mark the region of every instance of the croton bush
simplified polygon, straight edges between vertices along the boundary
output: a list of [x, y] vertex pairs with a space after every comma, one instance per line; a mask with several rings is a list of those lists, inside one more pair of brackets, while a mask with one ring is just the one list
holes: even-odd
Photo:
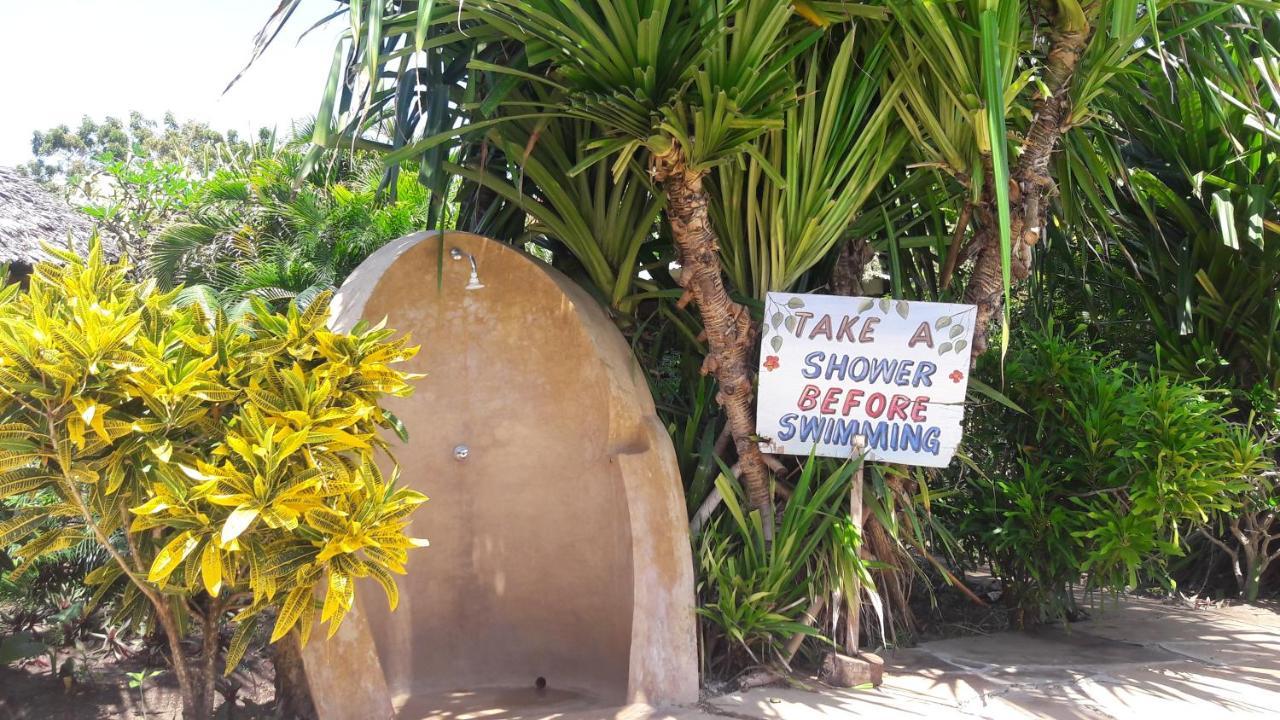
[[258, 622], [274, 617], [273, 642], [298, 626], [304, 643], [318, 617], [333, 632], [353, 605], [355, 581], [369, 577], [383, 587], [394, 609], [398, 595], [393, 574], [403, 573], [409, 549], [426, 543], [406, 535], [410, 515], [427, 497], [397, 485], [395, 472], [384, 474], [375, 459], [389, 447], [380, 430], [404, 431], [380, 401], [410, 395], [413, 376], [394, 367], [416, 354], [408, 339], [380, 327], [359, 326], [349, 334], [326, 329], [328, 296], [279, 314], [257, 301], [232, 321], [220, 310], [178, 302], [178, 292], [159, 292], [152, 282], [129, 282], [123, 265], [107, 263], [96, 247], [87, 259], [50, 248], [57, 261], [35, 266], [26, 291], [12, 285], [0, 292], [0, 496], [12, 511], [0, 524], [0, 547], [15, 545], [23, 564], [91, 537], [108, 550], [110, 560], [87, 576], [100, 598], [120, 587], [115, 614], [163, 626], [175, 658], [182, 656], [178, 641], [194, 619], [204, 625], [205, 646], [199, 669], [175, 663], [190, 718], [211, 710], [213, 656], [218, 656], [217, 629], [228, 620], [236, 627], [224, 664], [228, 672], [238, 664]]

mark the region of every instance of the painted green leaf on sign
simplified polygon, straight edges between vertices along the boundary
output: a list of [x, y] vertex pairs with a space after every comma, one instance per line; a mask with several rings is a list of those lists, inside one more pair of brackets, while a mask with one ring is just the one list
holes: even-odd
[[785, 326], [788, 331], [794, 332], [797, 321], [795, 316], [788, 315], [785, 319]]
[[952, 342], [944, 342], [938, 346], [938, 355], [944, 354], [952, 350], [953, 346]]
[[793, 297], [787, 301], [787, 307], [792, 309], [796, 309], [803, 308], [805, 305], [802, 299], [797, 297]]
[[780, 311], [776, 311], [773, 315], [771, 319], [771, 324], [774, 329], [778, 328], [782, 322], [784, 317], [783, 313]]
[[963, 334], [965, 330], [964, 325], [958, 325], [953, 326], [950, 332], [950, 337], [955, 338]]
[[909, 312], [909, 303], [906, 301], [899, 301], [896, 305], [896, 309], [898, 313], [902, 318], [907, 319]]
[[882, 298], [879, 303], [879, 305], [881, 312], [887, 314], [889, 310], [890, 300], [889, 298]]
[[961, 352], [967, 345], [966, 341], [962, 339], [955, 341], [954, 349], [957, 353]]
[[775, 352], [779, 351], [781, 347], [783, 342], [783, 338], [779, 335], [775, 335], [771, 341], [771, 346]]
[[950, 316], [944, 316], [938, 318], [935, 322], [934, 327], [939, 330], [950, 325], [952, 321]]
[[865, 298], [859, 302], [858, 309], [858, 313], [862, 313], [867, 311], [869, 309], [874, 305], [874, 300], [869, 298]]

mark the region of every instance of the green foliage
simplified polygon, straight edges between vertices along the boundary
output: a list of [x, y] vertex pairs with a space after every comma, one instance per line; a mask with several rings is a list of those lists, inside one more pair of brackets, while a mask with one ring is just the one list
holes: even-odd
[[1207, 523], [1213, 514], [1231, 509], [1236, 497], [1266, 465], [1262, 447], [1245, 429], [1229, 424], [1224, 399], [1201, 385], [1159, 375], [1049, 331], [1030, 334], [1009, 353], [1005, 366], [1007, 395], [1027, 412], [1026, 416], [998, 406], [974, 419], [968, 433], [983, 440], [970, 446], [981, 477], [970, 477], [971, 490], [959, 504], [959, 534], [988, 556], [1012, 603], [1024, 612], [1024, 622], [1062, 617], [1074, 610], [1073, 587], [1114, 592], [1138, 586], [1144, 577], [1163, 578], [1166, 559], [1179, 554], [1185, 529]]
[[730, 285], [744, 295], [762, 298], [769, 291], [790, 291], [842, 241], [850, 238], [850, 227], [897, 160], [909, 136], [894, 122], [900, 87], [887, 81], [891, 36], [884, 33], [874, 45], [852, 31], [837, 42], [835, 35], [818, 43], [809, 52], [795, 58], [788, 70], [801, 85], [800, 101], [785, 110], [783, 127], [753, 139], [742, 162], [720, 164], [713, 176], [713, 215], [722, 241], [721, 254]]
[[211, 177], [196, 184], [188, 206], [176, 220], [161, 229], [149, 251], [147, 269], [165, 289], [180, 284], [205, 286], [231, 303], [250, 295], [281, 304], [296, 299], [303, 304], [340, 283], [363, 259], [386, 242], [425, 227], [428, 192], [412, 178], [401, 178], [390, 197], [378, 197], [379, 179], [368, 162], [342, 168], [337, 180], [320, 171], [304, 175], [305, 159], [295, 148], [285, 147], [268, 151], [253, 159], [218, 169]]
[[79, 192], [85, 201], [82, 210], [94, 220], [96, 232], [108, 238], [115, 253], [135, 264], [147, 257], [155, 230], [178, 217], [193, 198], [195, 187], [180, 164], [172, 162], [161, 162], [129, 155], [120, 158], [108, 153], [96, 159], [102, 164], [90, 175], [72, 177], [68, 181], [71, 188]]
[[[93, 592], [82, 584], [84, 576], [109, 559], [106, 551], [93, 540], [85, 540], [65, 549], [47, 552], [23, 562], [17, 562], [5, 555], [0, 557], [0, 605], [6, 608], [0, 614], [0, 625], [12, 632], [34, 631], [40, 625], [62, 614], [68, 622], [55, 627], [66, 641], [97, 629], [102, 618], [88, 606]], [[29, 505], [15, 499], [0, 503], [8, 508], [0, 511], [0, 523]], [[51, 492], [45, 491], [31, 498], [37, 507], [52, 502]], [[69, 615], [67, 610], [79, 608]]]
[[141, 688], [146, 681], [162, 673], [156, 670], [145, 669], [138, 672], [130, 672], [125, 674], [129, 679], [128, 687], [132, 688]]
[[780, 661], [785, 664], [784, 642], [796, 634], [821, 637], [820, 630], [805, 615], [814, 599], [850, 590], [857, 581], [870, 593], [875, 590], [860, 554], [861, 538], [847, 519], [849, 490], [856, 465], [848, 462], [838, 466], [812, 457], [804, 464], [793, 493], [784, 507], [772, 542], [766, 541], [759, 511], [747, 509], [745, 494], [726, 467], [715, 483], [724, 503], [724, 513], [714, 520], [696, 541], [695, 547], [700, 573], [698, 612], [713, 635], [709, 642], [722, 642], [725, 652], [712, 671], [723, 675], [735, 672], [748, 665]]
[[[1162, 86], [1143, 93], [1134, 80], [1128, 91], [1146, 96], [1143, 109], [1127, 105], [1117, 110], [1130, 143], [1123, 151], [1128, 161], [1124, 231], [1120, 235], [1130, 259], [1115, 263], [1116, 274], [1125, 278], [1152, 318], [1163, 366], [1189, 378], [1204, 375], [1245, 392], [1256, 383], [1280, 391], [1280, 217], [1276, 209], [1280, 204], [1280, 136], [1257, 120], [1280, 109], [1274, 85], [1260, 74], [1265, 62], [1273, 67], [1280, 55], [1268, 44], [1255, 45], [1241, 38], [1224, 45], [1221, 52], [1232, 55], [1241, 87], [1221, 87], [1199, 74], [1206, 61], [1195, 56], [1190, 71], [1176, 75], [1176, 92]], [[1256, 63], [1248, 61], [1252, 52], [1263, 55]], [[1250, 98], [1260, 98], [1255, 106], [1247, 104]]]
[[[329, 622], [331, 635], [353, 604], [356, 578], [373, 577], [396, 605], [395, 580], [415, 542], [404, 534], [410, 513], [427, 498], [397, 485], [376, 466], [375, 455], [387, 446], [377, 433], [399, 423], [378, 404], [383, 397], [409, 395], [411, 376], [392, 367], [417, 352], [387, 329], [360, 327], [350, 334], [326, 330], [327, 297], [280, 315], [255, 301], [240, 322], [174, 302], [177, 292], [160, 293], [152, 282], [130, 283], [123, 265], [106, 265], [96, 245], [88, 261], [50, 248], [60, 262], [36, 265], [27, 292], [9, 286], [0, 299], [0, 498], [29, 500], [0, 524], [0, 546], [17, 545], [12, 554], [26, 563], [92, 537], [111, 555], [84, 579], [98, 589], [90, 605], [118, 584], [124, 588], [116, 617], [152, 616], [165, 627], [175, 650], [187, 613], [201, 611], [216, 628], [231, 611], [238, 627], [227, 657], [228, 671], [240, 661], [255, 623], [274, 612], [274, 641], [299, 624], [305, 639], [315, 619]], [[313, 599], [316, 589], [325, 589], [322, 608]]]
[[537, 119], [514, 119], [485, 133], [486, 151], [500, 154], [519, 167], [479, 169], [451, 163], [444, 166], [452, 173], [496, 194], [491, 212], [506, 204], [527, 214], [533, 222], [519, 224], [519, 233], [503, 239], [519, 244], [529, 239], [568, 253], [581, 265], [582, 284], [596, 293], [604, 305], [629, 318], [634, 311], [641, 290], [652, 291], [655, 285], [638, 276], [639, 265], [653, 262], [658, 238], [655, 230], [662, 204], [636, 167], [627, 167], [619, 177], [605, 165], [597, 165], [575, 174], [575, 167], [590, 156], [589, 145], [600, 136], [585, 122], [548, 123]]
[[[1110, 347], [1139, 347], [1129, 352], [1186, 379], [1202, 378], [1229, 394], [1233, 420], [1247, 424], [1276, 460], [1276, 394], [1280, 389], [1280, 201], [1280, 135], [1275, 120], [1280, 98], [1276, 83], [1277, 43], [1274, 7], [1250, 3], [1212, 7], [1206, 12], [1175, 3], [1161, 14], [1181, 36], [1160, 55], [1146, 54], [1096, 103], [1111, 119], [1101, 132], [1077, 132], [1057, 161], [1064, 180], [1059, 251], [1043, 275], [1068, 274], [1057, 284], [1088, 299], [1091, 322], [1101, 335], [1117, 339]], [[1249, 491], [1235, 496], [1236, 507], [1214, 519], [1199, 547], [1208, 550], [1195, 581], [1210, 577], [1217, 547], [1227, 555], [1240, 590], [1247, 596], [1259, 592], [1258, 577], [1280, 552], [1268, 552], [1280, 529], [1271, 530], [1277, 494], [1266, 478], [1256, 475]], [[1196, 562], [1182, 563], [1189, 575]]]
[[206, 307], [221, 305], [231, 308], [248, 295], [260, 296], [278, 309], [294, 299], [304, 306], [319, 294], [338, 285], [363, 259], [387, 241], [426, 227], [430, 197], [423, 186], [406, 178], [386, 185], [380, 166], [365, 153], [335, 151], [322, 158], [305, 155], [293, 141], [277, 144], [275, 136], [263, 131], [255, 142], [246, 142], [230, 133], [225, 137], [198, 123], [177, 124], [170, 115], [161, 129], [135, 112], [127, 125], [110, 117], [100, 125], [87, 119], [75, 133], [64, 127], [37, 134], [37, 159], [26, 171], [63, 183], [62, 192], [93, 219], [109, 255], [128, 259], [135, 272], [155, 276], [165, 290], [179, 284], [205, 286], [182, 297], [184, 302], [198, 294]]
[[223, 134], [213, 130], [206, 124], [194, 121], [179, 123], [172, 113], [166, 113], [160, 123], [134, 111], [126, 121], [108, 115], [100, 123], [85, 115], [75, 129], [62, 125], [33, 133], [31, 146], [34, 159], [18, 169], [42, 182], [55, 183], [92, 176], [105, 164], [104, 157], [119, 159], [133, 157], [159, 165], [177, 164], [186, 172], [203, 174], [230, 156], [251, 152], [255, 144], [267, 141], [271, 133], [262, 129], [254, 141], [242, 139], [234, 130]]
[[128, 679], [128, 687], [138, 689], [139, 700], [144, 718], [146, 718], [148, 711], [145, 695], [145, 684], [149, 681], [162, 673], [157, 670], [152, 670], [144, 668], [142, 671], [134, 672], [126, 672], [125, 674]]
[[274, 142], [269, 132], [262, 130], [255, 142], [243, 140], [233, 131], [224, 135], [199, 122], [180, 123], [169, 113], [160, 124], [132, 111], [127, 123], [111, 116], [99, 123], [86, 116], [74, 131], [65, 125], [33, 133], [32, 149], [36, 159], [19, 169], [52, 187], [57, 187], [69, 200], [93, 218], [111, 253], [129, 259], [136, 267], [146, 259], [154, 232], [179, 217], [193, 197], [199, 179], [212, 173], [214, 169], [251, 155]]

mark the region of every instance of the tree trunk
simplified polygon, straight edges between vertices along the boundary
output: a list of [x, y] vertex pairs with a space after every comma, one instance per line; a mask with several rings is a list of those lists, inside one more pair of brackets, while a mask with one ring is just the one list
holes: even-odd
[[[1043, 79], [1050, 93], [1040, 96], [1035, 103], [1033, 121], [1022, 144], [1022, 152], [1010, 174], [1011, 280], [1016, 283], [1026, 279], [1030, 273], [1033, 248], [1040, 238], [1047, 218], [1048, 202], [1055, 187], [1047, 167], [1058, 141], [1067, 128], [1070, 111], [1070, 83], [1091, 32], [1086, 24], [1081, 27], [1081, 18], [1059, 11], [1056, 17]], [[975, 359], [987, 349], [990, 323], [1003, 310], [1003, 283], [999, 228], [993, 224], [984, 224], [975, 240], [979, 243], [977, 259], [965, 295], [966, 302], [977, 306], [971, 357]], [[994, 200], [993, 188], [988, 182], [983, 195], [989, 200]]]
[[831, 285], [833, 294], [844, 296], [860, 296], [864, 294], [863, 278], [866, 266], [876, 254], [870, 243], [863, 239], [854, 238], [847, 241], [841, 249], [832, 272]]
[[1271, 528], [1276, 519], [1276, 513], [1272, 511], [1259, 512], [1243, 511], [1228, 528], [1240, 547], [1239, 554], [1243, 556], [1243, 564], [1238, 558], [1232, 557], [1235, 562], [1233, 569], [1244, 600], [1250, 603], [1256, 602], [1260, 594], [1262, 577], [1270, 563], [1280, 556], [1280, 549], [1269, 555], [1270, 545], [1279, 537], [1271, 534]]
[[296, 630], [271, 645], [272, 659], [275, 675], [275, 700], [278, 713], [283, 720], [315, 720], [316, 714], [306, 680], [302, 659], [299, 638]]
[[1246, 603], [1253, 603], [1257, 601], [1260, 593], [1261, 585], [1261, 575], [1263, 568], [1258, 558], [1251, 558], [1248, 564], [1247, 573], [1243, 590], [1243, 598]]
[[708, 209], [708, 197], [703, 187], [703, 172], [688, 169], [681, 148], [673, 142], [670, 150], [654, 156], [652, 164], [655, 179], [661, 184], [667, 201], [667, 211], [681, 267], [679, 281], [689, 299], [696, 303], [706, 334], [708, 352], [702, 367], [703, 374], [711, 374], [718, 383], [717, 401], [724, 409], [735, 445], [748, 499], [752, 507], [761, 511], [767, 536], [772, 535], [773, 509], [770, 474], [755, 437], [752, 366], [754, 332], [750, 315], [746, 308], [730, 299], [722, 279], [717, 235], [711, 225]]
[[217, 661], [220, 649], [220, 619], [222, 604], [219, 599], [210, 597], [202, 621], [202, 651], [199, 703], [199, 718], [211, 718], [214, 710], [215, 685], [218, 674]]
[[198, 696], [199, 691], [192, 677], [181, 646], [181, 635], [171, 609], [161, 595], [159, 600], [152, 601], [158, 621], [164, 631], [170, 651], [172, 665], [182, 699], [184, 720], [207, 720], [208, 714], [200, 715], [200, 702]]

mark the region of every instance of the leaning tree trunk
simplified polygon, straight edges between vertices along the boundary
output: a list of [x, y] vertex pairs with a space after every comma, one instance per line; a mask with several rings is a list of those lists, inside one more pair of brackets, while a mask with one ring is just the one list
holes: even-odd
[[[1024, 280], [1030, 275], [1033, 248], [1040, 239], [1047, 217], [1048, 204], [1055, 185], [1047, 167], [1058, 141], [1067, 128], [1070, 111], [1070, 83], [1088, 40], [1089, 27], [1068, 27], [1071, 20], [1059, 12], [1051, 38], [1051, 43], [1043, 78], [1049, 94], [1040, 96], [1035, 103], [1033, 121], [1023, 142], [1022, 152], [1011, 174], [1010, 200], [1011, 278], [1015, 283]], [[1003, 310], [1003, 282], [999, 227], [992, 222], [982, 225], [976, 238], [978, 254], [966, 291], [965, 301], [977, 307], [971, 356], [975, 359], [987, 349], [990, 323]], [[990, 201], [995, 197], [989, 182], [983, 194]]]
[[773, 508], [769, 469], [755, 439], [753, 368], [753, 327], [748, 309], [731, 299], [724, 285], [720, 266], [718, 238], [710, 222], [708, 196], [703, 187], [703, 172], [688, 169], [681, 148], [674, 143], [668, 151], [653, 157], [653, 175], [661, 185], [667, 200], [666, 212], [669, 218], [681, 268], [679, 283], [686, 290], [681, 302], [696, 302], [705, 331], [708, 350], [701, 373], [713, 375], [718, 385], [717, 401], [724, 409], [736, 449], [749, 503], [761, 512], [767, 533], [771, 534]]

